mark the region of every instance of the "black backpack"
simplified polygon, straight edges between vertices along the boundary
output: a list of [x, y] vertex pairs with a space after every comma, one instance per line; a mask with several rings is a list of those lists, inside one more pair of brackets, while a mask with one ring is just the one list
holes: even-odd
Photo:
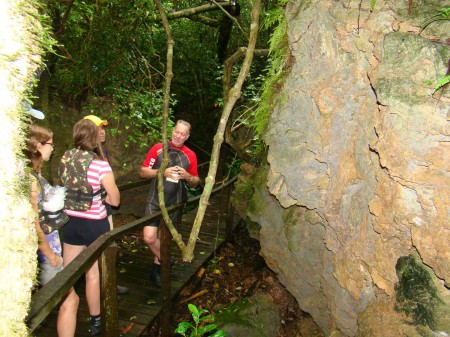
[[46, 200], [47, 202], [47, 196], [45, 193], [46, 188], [51, 185], [47, 182], [45, 178], [34, 172], [32, 173], [38, 181], [40, 185], [42, 198], [38, 203], [39, 217], [39, 223], [41, 228], [45, 234], [48, 234], [63, 227], [67, 223], [69, 219], [65, 212], [63, 208], [53, 212], [44, 210], [43, 205]]

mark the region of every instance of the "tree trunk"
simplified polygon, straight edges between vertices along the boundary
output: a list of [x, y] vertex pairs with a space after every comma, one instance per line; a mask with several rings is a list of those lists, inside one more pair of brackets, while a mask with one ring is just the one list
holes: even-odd
[[163, 162], [158, 172], [158, 191], [161, 211], [165, 222], [173, 238], [182, 251], [183, 261], [191, 262], [194, 256], [195, 243], [197, 239], [212, 190], [214, 186], [220, 154], [220, 149], [223, 142], [226, 125], [232, 109], [235, 103], [240, 96], [243, 83], [249, 71], [252, 61], [258, 33], [260, 9], [260, 0], [255, 0], [253, 5], [251, 29], [248, 47], [247, 47], [243, 64], [237, 80], [230, 92], [227, 98], [217, 132], [214, 141], [209, 170], [204, 190], [199, 202], [199, 207], [187, 245], [185, 245], [180, 235], [174, 227], [167, 212], [164, 201], [163, 178], [163, 173], [166, 168], [168, 163], [167, 154], [167, 124], [169, 113], [170, 85], [173, 74], [172, 71], [173, 47], [174, 43], [171, 32], [165, 12], [160, 0], [156, 0], [155, 2], [160, 12], [161, 19], [166, 32], [168, 49], [167, 54], [167, 65], [164, 103], [163, 144]]

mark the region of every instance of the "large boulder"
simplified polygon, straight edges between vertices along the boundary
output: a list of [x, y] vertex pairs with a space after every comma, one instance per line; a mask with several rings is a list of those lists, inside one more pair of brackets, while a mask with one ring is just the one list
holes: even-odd
[[227, 336], [242, 337], [276, 337], [280, 326], [280, 315], [278, 306], [273, 301], [269, 295], [259, 294], [233, 304], [229, 307], [217, 314], [216, 321], [219, 330], [226, 332]]
[[[445, 75], [450, 54], [450, 47], [444, 43], [450, 30], [450, 21], [433, 22], [419, 34], [422, 25], [441, 8], [450, 3], [446, 1], [413, 2], [412, 14], [408, 15], [408, 1], [376, 1], [374, 10], [370, 11], [370, 1], [347, 1], [318, 0], [291, 2], [286, 11], [291, 62], [291, 69], [280, 92], [280, 102], [271, 115], [265, 140], [268, 146], [267, 166], [250, 173], [256, 177], [251, 199], [240, 207], [242, 215], [260, 226], [258, 236], [261, 242], [261, 253], [270, 267], [277, 272], [279, 279], [296, 298], [302, 310], [308, 312], [328, 336], [339, 334], [346, 336], [399, 336], [398, 331], [416, 330], [402, 320], [407, 313], [395, 311], [399, 278], [396, 266], [400, 257], [414, 255], [427, 271], [444, 305], [435, 305], [435, 318], [450, 313], [448, 297], [450, 281], [450, 134], [449, 110], [450, 96], [448, 89], [433, 94], [435, 82]], [[430, 329], [450, 334], [450, 326], [446, 320], [436, 319]], [[371, 330], [373, 323], [393, 327], [388, 329]]]

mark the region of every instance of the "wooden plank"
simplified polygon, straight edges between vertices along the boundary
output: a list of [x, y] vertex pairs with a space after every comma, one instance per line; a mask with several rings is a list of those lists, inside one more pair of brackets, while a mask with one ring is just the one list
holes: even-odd
[[[117, 284], [129, 288], [129, 293], [119, 295], [117, 304], [118, 310], [118, 334], [130, 337], [139, 336], [147, 331], [148, 326], [157, 319], [162, 310], [161, 288], [154, 286], [149, 279], [150, 269], [153, 263], [153, 256], [142, 239], [142, 230], [128, 234], [127, 239], [117, 243], [120, 248], [116, 276]], [[192, 263], [182, 262], [180, 250], [172, 240], [172, 254], [176, 259], [176, 263], [171, 267], [170, 280], [171, 294], [172, 298], [181, 291], [186, 284], [195, 276], [199, 268], [205, 264], [208, 259], [214, 255], [216, 249], [224, 242], [226, 233], [226, 207], [222, 203], [224, 196], [212, 197], [197, 242]], [[75, 288], [80, 297], [76, 337], [88, 336], [88, 313], [86, 300], [84, 296], [84, 281], [82, 279]], [[56, 336], [56, 310], [41, 325], [32, 335], [39, 337]], [[195, 218], [196, 208], [183, 216], [182, 223], [178, 226], [181, 234], [185, 240], [189, 237], [192, 224]], [[127, 246], [123, 245], [122, 242], [131, 242], [134, 244]], [[124, 329], [129, 332], [125, 335], [123, 333]]]

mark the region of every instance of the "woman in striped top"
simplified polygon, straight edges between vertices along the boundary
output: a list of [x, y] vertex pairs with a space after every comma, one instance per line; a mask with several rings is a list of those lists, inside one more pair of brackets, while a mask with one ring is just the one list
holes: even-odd
[[[101, 193], [93, 198], [90, 209], [86, 211], [81, 211], [65, 210], [70, 219], [63, 229], [63, 249], [64, 267], [68, 264], [100, 236], [110, 230], [106, 209], [102, 200]], [[75, 147], [79, 150], [93, 152], [96, 154], [94, 158], [87, 168], [87, 178], [88, 182], [92, 187], [94, 193], [98, 191], [102, 186], [105, 190], [107, 195], [105, 201], [112, 206], [118, 206], [120, 202], [120, 194], [116, 184], [112, 170], [109, 164], [104, 158], [98, 136], [97, 126], [90, 120], [82, 119], [76, 123], [73, 129], [73, 138]], [[100, 278], [97, 260], [90, 268], [86, 270], [86, 295], [90, 316], [90, 322], [89, 333], [93, 336], [101, 334], [100, 307]]]
[[[47, 128], [33, 123], [29, 128], [24, 152], [30, 161], [29, 166], [33, 173], [30, 172], [31, 194], [31, 203], [37, 215], [45, 199], [44, 186], [41, 186], [40, 181], [47, 183], [40, 175], [43, 163], [50, 159], [52, 153], [55, 145], [53, 141], [53, 132]], [[40, 225], [40, 217], [36, 215], [35, 222], [35, 226], [38, 238], [38, 249], [39, 272], [38, 277], [42, 287], [62, 269], [63, 261], [61, 254], [61, 244], [58, 229], [45, 235]], [[74, 337], [76, 329], [76, 320], [79, 298], [72, 287], [63, 301], [62, 299], [59, 309], [57, 321], [57, 331], [58, 337]]]

